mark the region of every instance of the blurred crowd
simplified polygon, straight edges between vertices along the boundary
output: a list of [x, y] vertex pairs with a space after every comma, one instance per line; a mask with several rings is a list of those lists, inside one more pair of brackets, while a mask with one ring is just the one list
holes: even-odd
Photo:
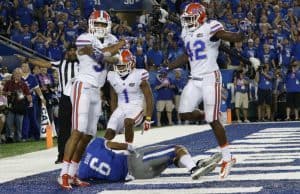
[[[251, 30], [246, 40], [229, 46], [246, 57], [257, 57], [261, 62], [261, 67], [255, 72], [244, 64], [238, 58], [230, 56], [224, 52], [220, 52], [217, 62], [222, 69], [230, 69], [235, 72], [230, 80], [223, 84], [224, 90], [231, 95], [224, 95], [225, 108], [235, 109], [235, 119], [239, 122], [274, 120], [298, 120], [300, 92], [300, 0], [205, 0], [201, 1], [207, 8], [208, 18], [222, 22], [226, 30], [236, 32], [240, 21], [246, 18], [251, 22]], [[145, 11], [135, 17], [135, 21], [130, 24], [127, 20], [119, 18], [119, 13], [113, 10], [108, 10], [112, 21], [112, 33], [119, 38], [125, 38], [130, 41], [130, 49], [136, 57], [136, 68], [146, 68], [150, 73], [149, 81], [153, 91], [156, 106], [153, 117], [157, 126], [187, 123], [180, 120], [177, 114], [177, 110], [181, 92], [188, 80], [189, 70], [188, 64], [182, 64], [182, 68], [169, 72], [166, 65], [185, 52], [183, 44], [180, 38], [181, 28], [179, 15], [186, 5], [191, 2], [201, 2], [200, 0], [162, 0], [153, 6], [153, 10], [150, 14]], [[56, 61], [61, 60], [64, 56], [67, 46], [74, 42], [77, 36], [84, 32], [87, 20], [95, 5], [95, 1], [91, 0], [78, 1], [62, 0], [17, 0], [11, 1], [1, 0], [0, 5], [0, 34], [35, 51]], [[23, 64], [21, 69], [14, 70], [12, 78], [4, 66], [1, 73], [2, 85], [0, 92], [0, 105], [1, 109], [0, 132], [5, 128], [6, 134], [6, 139], [11, 138], [16, 141], [25, 140], [31, 136], [38, 139], [38, 137], [24, 129], [20, 120], [26, 117], [26, 111], [18, 113], [12, 108], [16, 98], [11, 98], [12, 94], [7, 95], [7, 90], [6, 82], [12, 79], [17, 79], [17, 73], [28, 74], [28, 70], [24, 71]], [[57, 96], [57, 73], [49, 69], [33, 67], [32, 72], [45, 97], [47, 107], [51, 120], [55, 117], [55, 108]], [[257, 117], [250, 119], [247, 113], [252, 101], [257, 105]], [[40, 99], [34, 97], [35, 93], [34, 89], [27, 86], [30, 93], [22, 91], [23, 96], [30, 95], [39, 107], [42, 103]], [[278, 110], [278, 102], [286, 102], [287, 107], [283, 117]], [[14, 127], [18, 133], [12, 133]], [[38, 111], [36, 118], [40, 120]]]

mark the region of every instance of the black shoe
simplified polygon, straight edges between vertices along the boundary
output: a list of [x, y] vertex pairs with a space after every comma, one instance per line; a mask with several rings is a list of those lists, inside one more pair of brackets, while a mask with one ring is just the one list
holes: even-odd
[[63, 158], [59, 156], [58, 155], [56, 162], [55, 160], [55, 164], [59, 164], [63, 162]]

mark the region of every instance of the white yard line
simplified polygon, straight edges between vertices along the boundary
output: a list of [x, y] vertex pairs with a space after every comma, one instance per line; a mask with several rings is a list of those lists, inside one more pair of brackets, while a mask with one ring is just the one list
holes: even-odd
[[237, 187], [228, 188], [230, 187], [227, 187], [223, 188], [206, 188], [200, 189], [202, 188], [190, 189], [186, 189], [188, 188], [173, 190], [165, 189], [161, 189], [141, 190], [127, 190], [129, 191], [121, 190], [104, 191], [97, 193], [100, 194], [141, 194], [139, 193], [148, 194], [160, 194], [164, 193], [181, 194], [196, 194], [203, 193], [207, 194], [224, 193], [222, 194], [229, 193], [254, 193], [258, 192], [263, 188], [261, 187], [241, 187], [235, 188]]
[[[42, 151], [35, 152], [17, 156], [0, 159], [0, 183], [2, 183], [16, 179], [36, 174], [58, 169], [62, 166], [60, 165], [55, 165], [54, 162], [56, 158], [57, 154], [57, 147], [51, 149]], [[192, 134], [209, 130], [210, 127], [207, 125], [182, 125], [180, 126], [176, 126], [166, 127], [151, 129], [143, 134], [142, 136], [139, 131], [135, 132], [135, 146], [139, 147], [156, 143], [163, 141], [185, 136]], [[115, 140], [118, 141], [124, 141], [124, 135], [118, 135]]]

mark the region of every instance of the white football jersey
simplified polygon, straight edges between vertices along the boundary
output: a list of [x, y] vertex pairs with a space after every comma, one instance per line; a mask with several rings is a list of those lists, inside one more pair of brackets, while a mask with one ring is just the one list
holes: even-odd
[[114, 71], [109, 71], [107, 77], [107, 79], [116, 92], [118, 96], [118, 106], [126, 105], [131, 104], [129, 105], [135, 104], [133, 105], [143, 106], [144, 96], [142, 91], [140, 87], [141, 82], [144, 80], [148, 80], [149, 76], [149, 74], [147, 70], [143, 69], [133, 69], [131, 73], [124, 80], [120, 77], [118, 73]]
[[211, 41], [211, 37], [217, 32], [224, 29], [222, 24], [214, 19], [210, 21], [206, 22], [202, 25], [196, 30], [192, 32], [186, 31], [188, 30], [183, 29], [181, 35], [183, 41], [184, 41], [186, 52], [188, 55], [191, 68], [191, 75], [194, 77], [198, 77], [204, 74], [210, 73], [215, 71], [219, 69], [217, 62], [217, 59], [219, 51], [220, 40]]
[[102, 44], [103, 48], [117, 43], [118, 41], [118, 39], [114, 35], [109, 33], [108, 35], [104, 37], [103, 42], [100, 40], [101, 44]]
[[[79, 72], [77, 76], [76, 75], [76, 80], [83, 81], [81, 82], [86, 82], [96, 87], [102, 87], [104, 84], [106, 79], [107, 71], [104, 65], [100, 63], [91, 57], [87, 55], [77, 55], [79, 62]], [[99, 40], [94, 36], [92, 34], [84, 33], [77, 38], [77, 42], [92, 41], [93, 47], [99, 49], [103, 48], [103, 46]]]

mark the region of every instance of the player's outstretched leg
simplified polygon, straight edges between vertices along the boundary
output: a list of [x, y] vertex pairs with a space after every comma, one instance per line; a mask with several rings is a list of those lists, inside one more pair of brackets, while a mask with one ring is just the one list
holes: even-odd
[[223, 160], [222, 164], [221, 162], [220, 178], [222, 179], [226, 178], [229, 174], [231, 170], [231, 168], [236, 162], [236, 158], [233, 157], [229, 160], [231, 161], [225, 161]]
[[216, 153], [214, 154], [210, 157], [203, 159], [198, 160], [196, 163], [197, 166], [200, 167], [204, 167], [212, 163], [216, 163], [218, 164], [220, 162], [222, 158], [222, 154], [220, 153]]
[[214, 120], [214, 121], [210, 123], [219, 145], [221, 148], [222, 158], [223, 160], [221, 165], [220, 178], [226, 178], [229, 174], [232, 166], [236, 163], [236, 159], [234, 158], [230, 152], [228, 144], [226, 135], [225, 130], [223, 126], [220, 122], [219, 120]]
[[214, 162], [211, 163], [206, 166], [202, 167], [196, 166], [192, 169], [191, 169], [190, 173], [191, 171], [191, 176], [193, 180], [197, 180], [198, 179], [202, 176], [204, 176], [211, 172], [215, 169], [218, 164]]

